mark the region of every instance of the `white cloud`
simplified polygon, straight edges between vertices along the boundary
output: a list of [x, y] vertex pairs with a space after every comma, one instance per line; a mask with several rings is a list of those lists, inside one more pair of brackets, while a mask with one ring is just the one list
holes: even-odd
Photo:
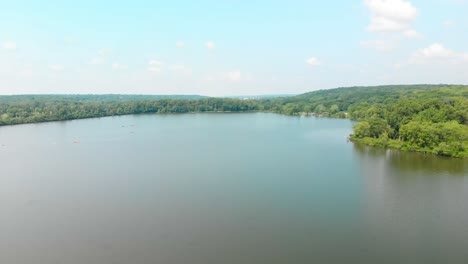
[[124, 70], [128, 68], [128, 66], [126, 65], [121, 64], [117, 63], [113, 63], [112, 65], [112, 69], [115, 70]]
[[386, 40], [388, 41], [380, 40], [369, 40], [367, 41], [363, 41], [360, 43], [362, 47], [370, 49], [373, 49], [380, 52], [389, 52], [394, 50], [397, 46], [397, 45], [394, 41]]
[[234, 70], [222, 74], [221, 76], [221, 80], [226, 80], [232, 82], [246, 81], [250, 81], [254, 79], [253, 78], [252, 75], [248, 74], [249, 73], [242, 72], [239, 70]]
[[371, 11], [371, 21], [368, 30], [372, 32], [400, 32], [409, 37], [413, 37], [417, 34], [415, 30], [411, 29], [411, 25], [416, 18], [418, 11], [410, 2], [403, 0], [364, 0], [365, 5]]
[[213, 82], [224, 81], [234, 82], [247, 81], [252, 80], [252, 76], [249, 74], [244, 73], [239, 70], [233, 70], [231, 71], [226, 72], [211, 74], [209, 74], [202, 78], [203, 81]]
[[154, 60], [150, 60], [148, 64], [151, 66], [157, 66], [159, 67], [164, 64], [163, 63], [162, 61]]
[[192, 69], [189, 67], [182, 65], [172, 65], [168, 67], [168, 70], [175, 72], [181, 73], [189, 75], [193, 74], [192, 73]]
[[160, 72], [164, 63], [162, 61], [154, 60], [150, 60], [148, 64], [148, 71], [153, 72]]
[[110, 49], [102, 49], [98, 51], [99, 56], [104, 57], [110, 56], [112, 54], [112, 50]]
[[412, 54], [409, 60], [409, 64], [422, 64], [439, 63], [444, 62], [455, 63], [463, 61], [468, 61], [468, 53], [458, 53], [449, 49], [444, 47], [443, 45], [438, 43], [434, 43], [428, 47], [419, 50]]
[[242, 75], [240, 71], [236, 70], [237, 71], [231, 71], [227, 73], [226, 74], [226, 79], [230, 81], [234, 81], [236, 82], [241, 80], [242, 79]]
[[420, 38], [421, 36], [422, 35], [418, 32], [412, 29], [408, 29], [410, 30], [405, 30], [403, 33], [404, 36], [408, 38]]
[[17, 49], [17, 44], [14, 42], [9, 41], [2, 43], [2, 47], [7, 50], [13, 51]]
[[35, 75], [35, 73], [34, 69], [33, 64], [29, 63], [24, 63], [26, 64], [22, 65], [21, 69], [19, 70], [19, 74], [22, 76], [26, 77], [30, 77]]
[[316, 58], [314, 57], [312, 57], [308, 59], [307, 58], [306, 63], [313, 66], [317, 66], [320, 65], [321, 62]]
[[89, 60], [88, 64], [95, 65], [99, 65], [104, 63], [105, 62], [104, 59], [100, 58], [94, 58], [90, 60]]
[[446, 27], [451, 27], [455, 25], [455, 22], [452, 20], [447, 20], [443, 22], [442, 25]]
[[64, 66], [60, 65], [50, 65], [49, 68], [50, 70], [55, 71], [62, 71], [66, 68]]
[[216, 80], [216, 79], [213, 75], [207, 74], [209, 75], [204, 75], [206, 76], [202, 78], [202, 81], [211, 82]]
[[[98, 55], [88, 61], [88, 64], [95, 65], [97, 65], [104, 64], [108, 58], [112, 55], [112, 50], [110, 49], [102, 49], [97, 52]], [[120, 65], [118, 66], [122, 66], [124, 65]]]
[[148, 67], [147, 69], [149, 72], [158, 73], [166, 70], [177, 73], [181, 73], [189, 75], [192, 74], [192, 69], [189, 67], [182, 65], [169, 65], [159, 60], [150, 60], [148, 63]]
[[372, 13], [372, 15], [379, 17], [385, 17], [389, 19], [401, 21], [409, 21], [414, 20], [418, 12], [417, 10], [410, 2], [402, 0], [365, 0], [365, 3]]
[[151, 72], [155, 72], [156, 73], [161, 72], [161, 68], [153, 67], [148, 67], [148, 71]]
[[176, 71], [181, 70], [185, 70], [186, 68], [185, 66], [181, 65], [172, 65], [167, 68], [170, 70]]
[[368, 30], [372, 32], [398, 32], [406, 30], [408, 27], [407, 23], [403, 23], [400, 21], [389, 19], [385, 17], [372, 17], [371, 19], [371, 23], [368, 27]]
[[210, 41], [207, 41], [209, 42], [205, 42], [207, 43], [205, 44], [208, 49], [214, 49], [215, 47], [215, 46], [214, 42]]
[[181, 48], [185, 46], [185, 43], [182, 41], [177, 41], [175, 45], [180, 48]]
[[203, 78], [201, 79], [204, 81], [206, 81], [211, 82], [216, 80], [217, 79], [213, 76], [211, 75], [207, 75]]
[[393, 65], [395, 70], [400, 70], [402, 68], [402, 64], [401, 63], [397, 63]]

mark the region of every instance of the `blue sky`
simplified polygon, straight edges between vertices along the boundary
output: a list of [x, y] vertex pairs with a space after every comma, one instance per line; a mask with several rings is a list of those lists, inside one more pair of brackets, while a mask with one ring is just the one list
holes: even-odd
[[440, 83], [468, 84], [468, 0], [413, 0], [273, 1], [207, 1], [54, 1], [0, 1], [0, 94], [49, 93], [109, 93], [226, 95], [291, 94], [343, 86], [391, 84]]

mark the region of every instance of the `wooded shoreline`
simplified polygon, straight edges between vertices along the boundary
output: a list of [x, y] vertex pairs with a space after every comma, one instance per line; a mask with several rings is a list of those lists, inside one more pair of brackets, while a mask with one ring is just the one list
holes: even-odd
[[373, 146], [399, 149], [407, 151], [416, 151], [452, 157], [468, 158], [468, 86], [454, 85], [398, 85], [393, 86], [359, 87], [341, 88], [316, 91], [300, 95], [288, 97], [256, 99], [218, 98], [195, 96], [109, 95], [32, 95], [0, 96], [0, 126], [81, 119], [135, 114], [156, 113], [160, 114], [173, 113], [265, 112], [293, 115], [313, 115], [323, 117], [346, 118], [359, 121], [355, 126], [351, 140]]

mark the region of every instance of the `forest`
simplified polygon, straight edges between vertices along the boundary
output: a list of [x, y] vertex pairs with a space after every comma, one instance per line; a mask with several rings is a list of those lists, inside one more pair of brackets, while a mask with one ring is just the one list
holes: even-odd
[[310, 113], [320, 116], [343, 118], [349, 118], [358, 122], [354, 125], [354, 134], [349, 137], [353, 141], [379, 147], [391, 148], [428, 153], [437, 155], [464, 158], [468, 158], [468, 86], [454, 85], [412, 85], [410, 86], [387, 86], [342, 88], [312, 92], [284, 99], [276, 104], [276, 112], [287, 114]]
[[192, 95], [26, 95], [0, 96], [0, 125], [11, 125], [120, 115], [150, 113], [226, 112], [252, 112], [257, 111], [278, 113], [288, 115], [311, 115], [325, 117], [355, 119], [354, 134], [350, 135], [350, 140], [374, 146], [422, 152], [445, 156], [464, 158], [468, 158], [468, 86], [456, 85], [395, 85], [393, 86], [353, 87], [314, 91], [300, 95], [274, 98], [245, 99], [233, 98], [217, 98]]

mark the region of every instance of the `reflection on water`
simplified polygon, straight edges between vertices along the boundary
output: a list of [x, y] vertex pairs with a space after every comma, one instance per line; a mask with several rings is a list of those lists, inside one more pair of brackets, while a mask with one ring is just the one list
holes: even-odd
[[468, 177], [464, 161], [363, 147], [345, 141], [351, 130], [351, 123], [347, 120], [294, 117], [259, 113], [255, 114], [205, 114], [125, 116], [0, 128], [0, 201], [0, 264], [66, 263], [71, 264], [185, 263], [198, 264], [354, 263], [358, 264], [375, 263], [466, 263], [468, 234]]
[[468, 201], [468, 170], [466, 160], [444, 158], [416, 153], [409, 153], [375, 148], [354, 144], [354, 151], [358, 155], [361, 169], [360, 173], [367, 187], [366, 212], [367, 234], [373, 254], [383, 257], [390, 263], [463, 263], [468, 257], [468, 252], [464, 249], [468, 240], [468, 204], [463, 201]]
[[385, 160], [390, 170], [395, 170], [395, 174], [418, 175], [426, 173], [427, 176], [453, 175], [454, 176], [467, 176], [468, 172], [468, 161], [463, 159], [450, 158], [421, 153], [400, 151], [366, 146], [358, 143], [353, 143], [355, 152], [362, 156], [376, 161], [381, 160]]

